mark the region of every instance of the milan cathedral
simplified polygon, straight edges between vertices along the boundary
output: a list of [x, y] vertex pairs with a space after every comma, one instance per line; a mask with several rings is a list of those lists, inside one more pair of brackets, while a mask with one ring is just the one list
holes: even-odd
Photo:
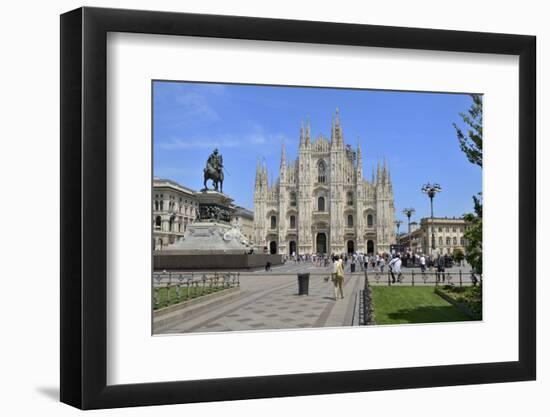
[[373, 166], [371, 181], [364, 179], [361, 148], [358, 143], [356, 152], [350, 145], [345, 143], [338, 108], [332, 122], [330, 140], [321, 134], [312, 142], [310, 124], [301, 125], [298, 158], [287, 163], [284, 143], [282, 147], [279, 176], [276, 181], [268, 182], [268, 173], [265, 164], [257, 164], [254, 197], [254, 240], [259, 251], [267, 247], [270, 253], [288, 254], [323, 254], [361, 252], [366, 253], [389, 252], [389, 246], [395, 242], [394, 218], [394, 200], [390, 172], [385, 160], [382, 165], [378, 162], [376, 172]]

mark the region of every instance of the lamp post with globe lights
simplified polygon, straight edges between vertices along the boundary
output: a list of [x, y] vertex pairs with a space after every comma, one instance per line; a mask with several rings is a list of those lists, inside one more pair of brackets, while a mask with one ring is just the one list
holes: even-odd
[[397, 228], [397, 234], [396, 243], [398, 244], [400, 243], [399, 232], [400, 225], [403, 223], [401, 220], [397, 220], [394, 222]]
[[408, 235], [409, 251], [412, 251], [411, 230], [410, 227], [410, 222], [411, 216], [415, 213], [415, 209], [413, 208], [406, 208], [401, 211], [406, 215], [406, 216], [408, 220]]
[[433, 256], [435, 249], [435, 234], [433, 226], [433, 222], [434, 218], [433, 213], [433, 199], [437, 193], [442, 191], [442, 187], [436, 183], [430, 184], [432, 183], [428, 183], [422, 186], [421, 191], [426, 194], [430, 199], [431, 215], [431, 236], [432, 240], [431, 249], [431, 255]]

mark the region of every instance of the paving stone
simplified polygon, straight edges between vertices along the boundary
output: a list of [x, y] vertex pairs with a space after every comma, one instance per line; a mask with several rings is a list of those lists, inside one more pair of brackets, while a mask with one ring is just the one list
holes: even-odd
[[[264, 277], [242, 274], [241, 279], [241, 290], [243, 295], [227, 303], [215, 304], [212, 309], [190, 320], [183, 320], [170, 328], [170, 333], [185, 332], [212, 332], [281, 329], [323, 327], [328, 318], [337, 313], [337, 318], [332, 318], [331, 322], [343, 322], [343, 318], [338, 317], [342, 314], [335, 309], [336, 304], [332, 298], [333, 288], [317, 276], [311, 276], [308, 296], [296, 296], [297, 288], [295, 277], [283, 276], [272, 277], [268, 280]], [[346, 306], [349, 300], [345, 298]]]

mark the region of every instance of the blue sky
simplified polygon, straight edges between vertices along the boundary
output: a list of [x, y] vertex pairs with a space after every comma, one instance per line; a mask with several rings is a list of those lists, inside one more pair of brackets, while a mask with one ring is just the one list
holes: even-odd
[[419, 191], [425, 182], [438, 182], [444, 190], [434, 200], [435, 216], [459, 216], [472, 210], [472, 196], [482, 189], [481, 169], [469, 163], [460, 149], [452, 123], [462, 125], [459, 112], [466, 112], [472, 102], [470, 96], [459, 94], [427, 93], [340, 89], [197, 83], [154, 81], [153, 86], [153, 132], [154, 176], [175, 180], [181, 184], [197, 190], [202, 189], [202, 171], [208, 156], [216, 146], [223, 155], [226, 169], [224, 192], [233, 197], [236, 203], [252, 209], [256, 162], [265, 159], [270, 177], [277, 179], [280, 161], [281, 142], [286, 144], [287, 162], [297, 157], [301, 120], [310, 119], [312, 139], [321, 133], [330, 138], [331, 120], [336, 108], [339, 107], [345, 142], [356, 147], [359, 140], [362, 148], [364, 177], [370, 181], [372, 169], [385, 156], [392, 176], [397, 217], [405, 219], [401, 212], [404, 207], [413, 207], [417, 210], [414, 219], [429, 216], [429, 199]]

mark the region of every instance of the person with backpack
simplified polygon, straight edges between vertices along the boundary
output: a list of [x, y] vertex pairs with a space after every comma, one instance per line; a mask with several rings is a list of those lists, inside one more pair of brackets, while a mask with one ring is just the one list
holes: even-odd
[[389, 267], [392, 278], [392, 283], [396, 283], [396, 279], [395, 274], [397, 274], [397, 282], [401, 283], [402, 278], [401, 267], [402, 263], [401, 258], [399, 253], [397, 253], [395, 257], [393, 257], [389, 263]]

